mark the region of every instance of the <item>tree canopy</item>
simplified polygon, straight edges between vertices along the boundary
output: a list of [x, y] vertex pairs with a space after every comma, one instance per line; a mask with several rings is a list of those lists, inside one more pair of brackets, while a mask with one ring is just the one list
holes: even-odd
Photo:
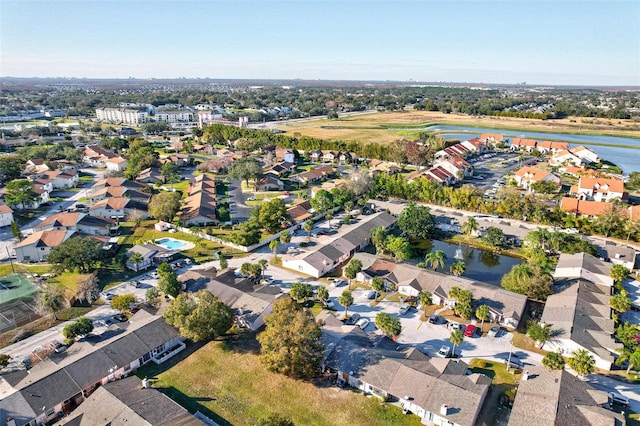
[[79, 336], [85, 335], [89, 333], [94, 330], [93, 322], [89, 319], [85, 317], [82, 317], [74, 322], [65, 326], [62, 331], [63, 336], [68, 339], [74, 339]]
[[98, 240], [88, 237], [72, 237], [51, 250], [47, 258], [50, 263], [53, 264], [55, 269], [59, 271], [76, 271], [82, 273], [88, 273], [97, 269], [104, 257], [104, 250], [102, 250], [102, 245]]
[[38, 200], [40, 197], [35, 191], [34, 183], [30, 180], [26, 179], [18, 179], [10, 182], [6, 185], [4, 197], [5, 201], [8, 205], [19, 205], [23, 207], [27, 207], [30, 204]]
[[253, 158], [242, 158], [237, 160], [233, 163], [229, 169], [228, 173], [231, 178], [246, 181], [247, 185], [250, 179], [256, 179], [262, 175], [262, 168], [258, 162]]
[[396, 337], [402, 332], [402, 327], [399, 319], [387, 313], [383, 312], [379, 312], [376, 316], [375, 322], [376, 326], [386, 334], [391, 337]]
[[403, 210], [398, 218], [397, 223], [399, 229], [411, 239], [414, 240], [421, 240], [428, 239], [431, 237], [435, 224], [435, 218], [430, 212], [429, 208], [425, 206], [419, 206], [414, 203], [409, 203]]
[[136, 299], [135, 295], [131, 294], [121, 294], [123, 295], [118, 295], [112, 298], [110, 302], [112, 308], [117, 310], [123, 313], [129, 309], [131, 305], [136, 303]]
[[[179, 293], [181, 288], [181, 284], [177, 278], [177, 274], [173, 271], [170, 268], [166, 262], [163, 262], [158, 268], [159, 279], [158, 280], [158, 288], [161, 292], [165, 294], [173, 297], [177, 297]], [[162, 266], [166, 264], [166, 268]]]
[[167, 222], [171, 222], [181, 206], [180, 202], [181, 196], [179, 192], [162, 191], [152, 196], [148, 206], [149, 213], [155, 218]]
[[182, 293], [172, 300], [164, 313], [164, 317], [167, 323], [172, 325], [179, 329], [182, 336], [190, 339], [194, 341], [204, 341], [214, 339], [225, 334], [233, 326], [233, 310], [213, 295], [207, 289], [202, 289], [195, 293]]
[[289, 221], [289, 215], [285, 204], [283, 198], [275, 198], [266, 202], [261, 205], [258, 217], [261, 224], [269, 233], [274, 233], [282, 229], [283, 225], [286, 225]]

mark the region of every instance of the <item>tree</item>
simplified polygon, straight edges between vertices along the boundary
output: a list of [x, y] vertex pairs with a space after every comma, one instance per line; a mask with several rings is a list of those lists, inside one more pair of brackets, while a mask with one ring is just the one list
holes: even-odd
[[358, 259], [352, 258], [349, 263], [344, 269], [344, 274], [350, 281], [350, 286], [351, 284], [351, 280], [353, 280], [362, 269], [362, 262]]
[[160, 269], [158, 269], [159, 275], [158, 285], [158, 289], [163, 293], [172, 297], [177, 297], [180, 291], [181, 287], [181, 283], [178, 281], [176, 273], [173, 270], [163, 274], [160, 274]]
[[148, 212], [155, 218], [167, 222], [171, 222], [181, 206], [180, 201], [182, 195], [178, 192], [161, 191], [160, 193], [153, 195], [148, 205]]
[[626, 279], [630, 272], [629, 270], [622, 265], [618, 264], [614, 264], [611, 268], [610, 273], [611, 278], [613, 278], [615, 282], [621, 283], [622, 282]]
[[223, 335], [232, 327], [234, 315], [233, 310], [217, 298], [206, 289], [202, 289], [195, 293], [182, 293], [172, 300], [165, 311], [164, 316], [166, 322], [178, 328], [182, 336], [190, 339], [194, 341], [202, 341], [211, 340]]
[[322, 189], [317, 191], [316, 195], [310, 200], [310, 202], [315, 211], [319, 213], [323, 213], [327, 212], [333, 208], [334, 204], [333, 195], [328, 191]]
[[430, 212], [429, 208], [425, 206], [418, 206], [413, 203], [409, 203], [403, 210], [398, 218], [397, 222], [399, 229], [411, 239], [414, 240], [422, 240], [430, 238], [432, 232], [435, 226], [435, 218]]
[[384, 280], [381, 277], [377, 276], [372, 279], [371, 286], [372, 289], [377, 292], [382, 292], [385, 288]]
[[475, 314], [477, 318], [481, 320], [481, 328], [483, 327], [484, 321], [488, 320], [490, 317], [490, 310], [488, 306], [483, 304], [479, 306], [476, 310]]
[[257, 263], [257, 264], [260, 268], [261, 272], [261, 275], [264, 276], [264, 273], [268, 267], [269, 264], [267, 260], [265, 259], [259, 259]]
[[10, 182], [6, 185], [4, 197], [5, 201], [8, 205], [19, 206], [25, 208], [32, 203], [40, 199], [40, 195], [35, 192], [35, 186], [33, 182], [27, 179], [18, 179]]
[[258, 335], [258, 340], [261, 346], [260, 361], [270, 371], [283, 374], [298, 379], [308, 379], [313, 377], [319, 369], [323, 353], [323, 347], [320, 328], [310, 311], [303, 310], [289, 298], [281, 298], [274, 301], [272, 312], [265, 317], [266, 329]]
[[399, 319], [384, 312], [381, 312], [376, 315], [375, 323], [377, 327], [390, 337], [394, 338], [398, 336], [402, 331], [402, 327]]
[[504, 238], [504, 232], [499, 228], [491, 226], [484, 231], [482, 236], [482, 240], [495, 247], [501, 245]]
[[161, 168], [160, 174], [164, 177], [166, 182], [171, 182], [175, 180], [179, 179], [179, 167], [175, 162], [168, 161], [162, 165]]
[[63, 336], [67, 339], [75, 339], [76, 337], [85, 335], [89, 333], [94, 330], [93, 322], [89, 319], [85, 317], [81, 317], [76, 321], [72, 323], [65, 326], [62, 331]]
[[222, 254], [219, 258], [219, 266], [221, 270], [228, 268], [228, 262], [225, 256], [223, 255]]
[[14, 221], [12, 221], [10, 225], [11, 231], [13, 236], [20, 241], [22, 241], [23, 237], [18, 224]]
[[57, 316], [57, 312], [67, 306], [67, 301], [64, 295], [64, 291], [62, 287], [49, 285], [38, 293], [37, 302], [37, 307], [39, 311], [46, 315], [53, 314], [54, 320], [58, 320]]
[[274, 255], [274, 257], [277, 256], [278, 249], [279, 245], [279, 242], [276, 238], [269, 243], [269, 247], [272, 251]]
[[317, 294], [318, 298], [320, 301], [324, 301], [329, 299], [329, 292], [327, 288], [323, 286], [319, 286], [321, 287], [318, 287]]
[[232, 179], [244, 180], [248, 187], [250, 179], [255, 179], [259, 178], [262, 174], [262, 168], [258, 162], [253, 158], [242, 158], [237, 160], [233, 163], [229, 169], [228, 174]]
[[258, 222], [254, 219], [250, 219], [247, 221], [242, 223], [235, 228], [228, 236], [229, 241], [239, 245], [248, 246], [256, 244], [260, 241], [261, 235], [261, 227]]
[[474, 232], [477, 231], [479, 226], [477, 221], [474, 217], [470, 216], [467, 220], [462, 226], [462, 230], [465, 234], [470, 235]]
[[409, 242], [406, 238], [400, 237], [395, 237], [391, 236], [386, 239], [385, 245], [385, 249], [391, 252], [396, 262], [400, 262], [411, 258], [412, 254], [411, 246]]
[[53, 248], [49, 254], [47, 259], [54, 267], [57, 271], [77, 271], [81, 273], [86, 273], [91, 272], [97, 268], [104, 257], [104, 251], [100, 242], [94, 238], [80, 237], [72, 237]]
[[445, 264], [447, 257], [443, 250], [436, 250], [429, 253], [425, 256], [425, 260], [426, 264], [430, 266], [434, 271], [439, 267], [443, 268]]
[[370, 231], [371, 235], [371, 240], [376, 248], [376, 253], [380, 254], [384, 253], [385, 248], [385, 244], [388, 236], [387, 230], [382, 226], [380, 227], [374, 228]]
[[466, 265], [464, 261], [462, 260], [456, 260], [450, 267], [450, 271], [454, 276], [458, 276], [462, 275], [465, 271], [466, 269]]
[[11, 358], [11, 356], [7, 354], [0, 354], [0, 369], [7, 367], [9, 365]]
[[351, 291], [347, 290], [344, 290], [340, 296], [339, 295], [338, 301], [341, 305], [345, 307], [345, 318], [347, 317], [348, 307], [352, 305], [354, 301]]
[[542, 360], [543, 365], [550, 370], [563, 370], [565, 366], [565, 360], [561, 353], [557, 352], [547, 352], [544, 356]]
[[314, 226], [314, 222], [311, 220], [306, 220], [303, 225], [303, 229], [307, 232], [307, 237], [308, 241], [310, 239], [311, 231], [312, 231]]
[[129, 309], [131, 305], [136, 303], [137, 300], [134, 294], [124, 294], [122, 295], [118, 295], [112, 298], [110, 303], [112, 308], [117, 310], [123, 313]]
[[147, 289], [145, 293], [145, 297], [147, 301], [148, 302], [152, 304], [156, 303], [159, 298], [161, 294], [160, 290], [156, 287], [151, 287]]
[[594, 372], [595, 361], [591, 354], [587, 350], [583, 349], [580, 349], [573, 352], [571, 357], [568, 360], [568, 365], [574, 370], [581, 376], [585, 376], [590, 374]]
[[20, 155], [11, 154], [13, 155], [8, 155], [0, 156], [0, 183], [5, 183], [14, 180], [19, 179], [24, 169], [26, 162], [22, 159]]
[[458, 345], [462, 344], [464, 338], [463, 334], [461, 330], [456, 328], [456, 329], [451, 332], [450, 337], [450, 342], [454, 345], [453, 348], [452, 353], [455, 358], [455, 350]]
[[425, 316], [428, 308], [433, 302], [432, 295], [431, 293], [427, 291], [422, 291], [419, 296], [419, 300], [423, 310], [424, 310]]
[[280, 238], [279, 236], [280, 243], [285, 244], [291, 243], [290, 242], [292, 237], [289, 231], [285, 230], [280, 233]]
[[628, 311], [631, 307], [631, 302], [627, 296], [625, 291], [614, 295], [610, 297], [609, 301], [609, 305], [616, 311], [622, 313]]
[[257, 426], [295, 426], [293, 421], [286, 417], [278, 413], [273, 413], [265, 418], [258, 421]]
[[130, 256], [129, 258], [129, 262], [135, 265], [136, 269], [136, 271], [139, 271], [139, 265], [144, 259], [144, 258], [141, 254], [137, 252], [133, 252]]
[[76, 299], [85, 301], [90, 304], [99, 298], [99, 290], [98, 283], [97, 270], [87, 278], [79, 282], [76, 291]]
[[527, 327], [527, 336], [533, 340], [540, 348], [548, 341], [551, 336], [551, 328], [547, 325], [543, 323], [534, 321], [530, 321]]
[[313, 289], [310, 284], [304, 283], [297, 281], [292, 284], [290, 291], [290, 296], [295, 299], [298, 303], [305, 301], [313, 295]]
[[261, 206], [259, 214], [259, 220], [263, 227], [270, 233], [274, 233], [288, 223], [290, 219], [283, 199], [279, 198], [275, 198], [270, 201], [264, 202]]
[[631, 370], [633, 367], [637, 371], [640, 366], [640, 347], [636, 347], [636, 349], [629, 355], [628, 360], [628, 366], [626, 372], [628, 375]]

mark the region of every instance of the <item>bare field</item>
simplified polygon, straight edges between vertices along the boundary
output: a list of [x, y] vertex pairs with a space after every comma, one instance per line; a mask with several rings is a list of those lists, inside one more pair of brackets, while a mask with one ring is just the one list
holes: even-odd
[[[619, 136], [640, 138], [640, 122], [629, 120], [613, 120], [577, 117], [557, 120], [538, 120], [504, 117], [482, 116], [473, 116], [458, 114], [446, 114], [438, 112], [412, 111], [401, 112], [374, 112], [329, 120], [325, 119], [307, 120], [279, 124], [278, 128], [285, 131], [289, 135], [300, 134], [306, 136], [328, 139], [338, 139], [348, 141], [376, 142], [387, 143], [402, 137], [411, 137], [423, 127], [435, 124], [467, 126], [548, 132]], [[410, 130], [389, 130], [389, 128], [403, 128]]]

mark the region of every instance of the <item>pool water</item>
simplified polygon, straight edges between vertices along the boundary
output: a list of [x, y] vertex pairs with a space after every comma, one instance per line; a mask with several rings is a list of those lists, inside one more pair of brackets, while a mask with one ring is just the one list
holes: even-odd
[[184, 249], [189, 246], [188, 242], [183, 241], [171, 238], [163, 238], [155, 241], [155, 244], [167, 249], [168, 250], [180, 250]]

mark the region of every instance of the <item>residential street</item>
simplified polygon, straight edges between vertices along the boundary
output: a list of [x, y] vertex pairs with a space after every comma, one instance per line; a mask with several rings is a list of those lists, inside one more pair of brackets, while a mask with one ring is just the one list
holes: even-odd
[[236, 179], [229, 179], [228, 187], [229, 201], [229, 207], [232, 223], [240, 223], [248, 220], [251, 209], [251, 207], [247, 206], [245, 203], [250, 196], [243, 193], [241, 183], [241, 181]]

